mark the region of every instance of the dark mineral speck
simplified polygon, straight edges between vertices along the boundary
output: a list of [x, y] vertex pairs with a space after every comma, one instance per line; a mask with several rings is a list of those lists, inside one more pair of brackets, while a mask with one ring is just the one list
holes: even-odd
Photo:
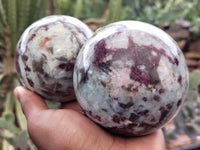
[[25, 66], [25, 71], [31, 72], [30, 71], [32, 70], [27, 66]]
[[102, 109], [102, 111], [107, 112], [109, 111], [106, 109]]
[[153, 101], [154, 100], [158, 102], [161, 100], [160, 96], [156, 95], [154, 95], [153, 97]]
[[102, 81], [100, 82], [103, 87], [106, 87], [106, 83]]
[[141, 115], [144, 116], [142, 115], [147, 115], [149, 112], [149, 110], [144, 110], [140, 111], [136, 114]]
[[110, 67], [109, 69], [110, 63], [109, 62], [105, 62], [107, 63], [103, 62], [99, 64], [99, 68], [105, 72], [107, 73], [111, 71]]
[[145, 103], [147, 101], [147, 97], [144, 97], [142, 98]]
[[172, 103], [170, 103], [166, 105], [169, 110], [173, 107], [174, 103], [173, 101]]
[[161, 107], [160, 110], [161, 113], [160, 122], [164, 119], [165, 119], [165, 117], [169, 114], [169, 110], [168, 110], [163, 107]]
[[124, 108], [122, 109], [127, 109], [134, 105], [135, 104], [131, 101], [129, 101], [129, 102], [125, 104], [123, 103], [118, 103], [120, 107]]
[[88, 71], [85, 71], [83, 68], [78, 71], [81, 72], [81, 78], [80, 83], [84, 83], [87, 82], [88, 78]]
[[182, 78], [181, 74], [178, 78], [178, 83], [181, 84], [182, 84]]
[[134, 113], [131, 113], [130, 117], [129, 118], [130, 121], [134, 122], [138, 120], [139, 118], [139, 116]]
[[45, 29], [45, 31], [48, 31], [49, 27], [48, 28], [48, 24], [44, 25], [43, 25], [39, 28]]
[[177, 107], [179, 107], [182, 101], [182, 99], [180, 99], [177, 103]]
[[28, 40], [28, 42], [32, 41], [36, 36], [35, 32], [34, 34], [32, 34]]
[[159, 89], [159, 94], [162, 94], [166, 91], [164, 89]]
[[47, 49], [49, 52], [49, 53], [53, 55], [54, 52], [53, 47], [47, 47]]
[[34, 82], [29, 78], [27, 78], [27, 80], [30, 86], [33, 87], [34, 87]]
[[72, 71], [73, 71], [74, 67], [74, 63], [69, 62], [67, 63], [63, 63], [58, 66], [60, 70], [61, 69], [67, 71], [65, 72]]
[[125, 120], [125, 118], [123, 117], [117, 116], [119, 115], [114, 115], [113, 117], [113, 121], [117, 123], [121, 123], [120, 122]]
[[22, 59], [25, 63], [28, 59], [28, 56], [26, 55], [22, 55]]
[[116, 97], [112, 98], [116, 101], [119, 99]]
[[174, 61], [177, 66], [179, 65], [179, 62], [177, 58], [175, 58]]
[[45, 64], [44, 59], [40, 58], [42, 59], [35, 61], [37, 60], [32, 60], [32, 68], [34, 72], [38, 72], [42, 74], [44, 73], [44, 68], [40, 66], [43, 66], [44, 62]]

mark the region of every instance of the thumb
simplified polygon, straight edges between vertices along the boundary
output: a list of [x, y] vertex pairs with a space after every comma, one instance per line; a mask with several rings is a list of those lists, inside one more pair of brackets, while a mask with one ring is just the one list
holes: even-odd
[[48, 108], [44, 100], [42, 100], [39, 96], [32, 92], [28, 90], [23, 87], [19, 86], [20, 87], [16, 87], [14, 91], [14, 94], [17, 98], [21, 104], [21, 105], [23, 112], [25, 115], [27, 119], [32, 115], [35, 113], [37, 113], [43, 110], [49, 109]]

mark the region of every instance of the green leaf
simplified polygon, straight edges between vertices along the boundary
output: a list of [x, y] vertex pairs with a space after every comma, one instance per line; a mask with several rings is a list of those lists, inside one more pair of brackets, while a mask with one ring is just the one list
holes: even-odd
[[168, 140], [176, 140], [177, 139], [177, 135], [174, 129], [170, 129], [166, 130], [166, 136]]
[[13, 97], [13, 93], [11, 92], [9, 92], [6, 97], [6, 101], [5, 108], [4, 112], [9, 113], [13, 113], [14, 103]]
[[192, 111], [194, 111], [193, 107], [190, 107], [186, 105], [185, 108], [187, 112], [188, 116], [189, 117], [193, 119], [195, 116], [194, 117], [194, 112]]
[[9, 144], [14, 146], [17, 145], [17, 141], [15, 136], [9, 138], [5, 138], [6, 140]]
[[28, 23], [27, 25], [29, 17], [30, 9], [30, 5], [31, 1], [30, 3], [31, 0], [21, 0], [16, 2], [18, 2], [18, 38], [25, 29], [28, 25]]
[[38, 4], [37, 6], [38, 3], [38, 0], [28, 0], [30, 1], [29, 10], [28, 22], [27, 25], [29, 25], [38, 19], [38, 12], [37, 14], [38, 10], [36, 9], [43, 9], [41, 7], [37, 8]]
[[6, 120], [5, 118], [1, 117], [0, 120], [0, 127], [11, 132], [11, 133], [18, 134], [19, 133], [19, 129], [12, 123]]
[[187, 99], [189, 103], [193, 103], [197, 100], [198, 94], [196, 91], [189, 90], [187, 95]]
[[18, 143], [20, 150], [27, 150], [28, 148], [28, 140], [29, 140], [28, 136], [28, 132], [25, 130], [24, 130], [19, 134], [18, 139]]
[[3, 5], [2, 0], [0, 0], [0, 19], [3, 25], [6, 26], [7, 25], [7, 21], [6, 18], [7, 20], [6, 15]]
[[190, 77], [189, 89], [192, 90], [196, 90], [198, 86], [200, 83], [200, 70], [196, 70], [192, 72], [191, 72], [189, 77]]
[[71, 6], [72, 2], [71, 0], [53, 0], [54, 5], [55, 9], [55, 14], [65, 14], [69, 15], [69, 9], [70, 9], [72, 5]]
[[119, 20], [120, 16], [120, 13], [122, 4], [122, 0], [110, 0], [109, 3], [109, 10], [108, 15], [106, 19], [106, 24], [108, 24]]
[[192, 139], [190, 140], [196, 140], [197, 138], [197, 132], [193, 126], [191, 125], [186, 125], [184, 129], [185, 133]]
[[74, 17], [76, 18], [80, 18], [82, 14], [83, 4], [82, 0], [76, 0], [76, 4], [73, 6], [75, 6], [74, 9]]
[[7, 0], [7, 6], [8, 6], [7, 10], [8, 8], [7, 12], [8, 16], [7, 14], [8, 23], [11, 31], [11, 44], [12, 42], [11, 49], [11, 54], [13, 55], [15, 54], [15, 50], [17, 42], [17, 15], [16, 4], [16, 0]]
[[57, 109], [58, 107], [58, 102], [56, 102], [45, 100], [47, 101], [45, 101], [48, 107], [48, 108], [53, 109]]
[[175, 129], [176, 133], [180, 134], [184, 134], [184, 129], [186, 121], [185, 123], [185, 117], [182, 111], [181, 110], [173, 120], [174, 121]]
[[6, 121], [7, 121], [14, 124], [15, 120], [15, 117], [13, 113], [4, 112], [2, 115], [2, 117], [6, 119]]
[[40, 18], [45, 17], [47, 15], [48, 1], [49, 0], [41, 0], [39, 4], [38, 11], [37, 9], [38, 13], [38, 16], [36, 17]]

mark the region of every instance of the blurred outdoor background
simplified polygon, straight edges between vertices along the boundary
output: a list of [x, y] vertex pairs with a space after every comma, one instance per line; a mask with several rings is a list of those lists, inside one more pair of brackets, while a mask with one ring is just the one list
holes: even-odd
[[[94, 31], [100, 27], [113, 22], [121, 20], [138, 20], [150, 23], [159, 27], [171, 35], [177, 42], [184, 54], [190, 71], [190, 86], [188, 95], [184, 106], [176, 118], [163, 129], [165, 136], [167, 149], [174, 149], [195, 150], [200, 149], [200, 66], [200, 0], [0, 0], [0, 150], [37, 150], [29, 138], [26, 127], [26, 121], [21, 110], [19, 102], [15, 98], [13, 94], [13, 89], [20, 84], [18, 80], [15, 68], [15, 62], [14, 58], [17, 41], [25, 28], [35, 21], [45, 16], [55, 14], [69, 15], [80, 19], [90, 26]], [[54, 107], [58, 104], [48, 102], [50, 107]]]

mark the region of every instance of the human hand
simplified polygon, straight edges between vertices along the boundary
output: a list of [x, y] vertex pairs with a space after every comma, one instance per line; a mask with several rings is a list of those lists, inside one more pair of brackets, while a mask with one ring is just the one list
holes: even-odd
[[161, 130], [156, 131], [152, 134], [146, 136], [129, 138], [124, 138], [113, 135], [110, 134], [96, 124], [85, 116], [82, 111], [78, 103], [74, 101], [63, 105], [61, 109], [49, 109], [44, 101], [37, 95], [22, 87], [17, 87], [14, 91], [15, 96], [18, 98], [21, 104], [22, 108], [27, 120], [27, 126], [29, 134], [34, 143], [39, 150], [164, 150], [165, 146], [164, 137]]

